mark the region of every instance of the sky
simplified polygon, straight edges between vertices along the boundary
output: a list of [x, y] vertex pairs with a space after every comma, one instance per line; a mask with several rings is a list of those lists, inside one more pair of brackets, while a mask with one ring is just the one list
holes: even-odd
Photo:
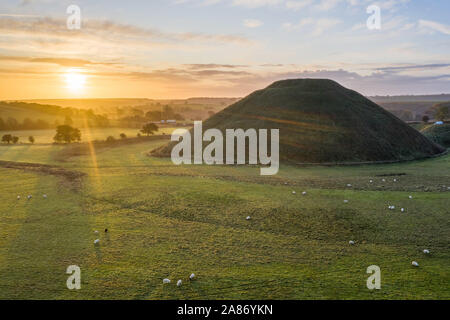
[[[450, 92], [450, 1], [446, 0], [160, 0], [70, 0], [0, 0], [0, 99], [133, 98], [175, 99], [193, 97], [242, 97], [277, 80], [292, 78], [330, 78], [365, 95], [441, 94]], [[369, 29], [366, 22], [373, 13], [366, 11], [373, 4], [380, 9], [380, 29]], [[73, 11], [67, 12], [69, 5], [76, 5], [80, 10], [80, 29], [69, 29], [66, 21], [73, 22]]]

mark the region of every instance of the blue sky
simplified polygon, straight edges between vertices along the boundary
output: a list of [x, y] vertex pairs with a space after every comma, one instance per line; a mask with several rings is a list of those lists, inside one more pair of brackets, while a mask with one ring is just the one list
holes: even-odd
[[[40, 94], [37, 88], [32, 88], [34, 81], [39, 81], [46, 98], [68, 67], [77, 68], [90, 79], [88, 88], [76, 95], [86, 97], [102, 96], [176, 98], [195, 96], [241, 96], [283, 78], [309, 77], [331, 78], [366, 95], [450, 93], [450, 1], [396, 0], [175, 0], [128, 1], [108, 0], [84, 1], [22, 0], [0, 0], [0, 70], [6, 78], [2, 84], [10, 87], [21, 79], [25, 96]], [[65, 31], [66, 7], [71, 4], [79, 5], [82, 15], [82, 29], [76, 32]], [[365, 24], [369, 16], [365, 8], [374, 4], [381, 8], [381, 30], [369, 30]], [[60, 92], [57, 97], [67, 96], [67, 92]], [[3, 93], [0, 98], [13, 98]], [[43, 67], [48, 71], [45, 75], [42, 71]]]

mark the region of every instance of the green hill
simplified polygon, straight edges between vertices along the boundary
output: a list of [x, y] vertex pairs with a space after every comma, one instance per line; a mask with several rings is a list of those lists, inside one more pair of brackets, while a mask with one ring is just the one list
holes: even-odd
[[74, 108], [57, 106], [58, 105], [47, 105], [35, 103], [29, 103], [18, 101], [0, 101], [0, 130], [24, 130], [45, 129], [54, 128], [58, 123], [63, 124], [67, 116], [72, 120], [74, 125], [79, 126], [85, 125], [86, 120], [89, 126], [96, 127], [103, 127], [108, 125], [109, 121], [105, 116], [96, 114], [91, 110], [82, 110]]
[[[242, 128], [269, 129], [280, 128], [280, 159], [286, 162], [303, 163], [327, 163], [408, 160], [422, 158], [442, 153], [443, 149], [390, 113], [358, 93], [343, 87], [332, 80], [320, 79], [296, 79], [276, 82], [264, 89], [256, 91], [248, 96], [218, 113], [203, 123], [203, 129], [216, 128], [221, 130]], [[174, 142], [153, 152], [153, 154], [161, 156], [170, 156]]]
[[445, 124], [443, 125], [432, 125], [425, 128], [421, 131], [422, 133], [432, 141], [446, 148], [450, 148], [450, 124]]

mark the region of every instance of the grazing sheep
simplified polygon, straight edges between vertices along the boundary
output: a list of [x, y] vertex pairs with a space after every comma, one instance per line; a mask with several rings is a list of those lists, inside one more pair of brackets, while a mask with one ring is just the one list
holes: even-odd
[[99, 238], [98, 240], [97, 238], [94, 242], [94, 245], [98, 245], [100, 242]]
[[350, 240], [349, 243], [350, 245], [354, 245], [356, 243], [352, 240]]
[[425, 254], [430, 254], [430, 251], [428, 249], [424, 249], [423, 252]]
[[43, 196], [44, 199], [47, 199], [47, 195], [45, 193]]
[[182, 280], [178, 280], [177, 285], [179, 288], [182, 284]]
[[412, 199], [413, 198], [412, 195], [408, 195], [410, 196], [407, 198]]
[[370, 183], [373, 183], [373, 180], [369, 180]]
[[195, 274], [193, 273], [192, 273], [189, 278], [191, 280], [193, 280], [195, 278]]
[[383, 178], [382, 181], [383, 182], [387, 181]]
[[420, 267], [419, 266], [418, 262], [414, 261], [412, 261], [411, 265], [412, 263], [412, 266], [416, 267]]
[[349, 202], [349, 200], [345, 200], [342, 202], [347, 203]]
[[405, 209], [403, 208], [401, 208], [401, 212], [405, 212]]
[[397, 182], [397, 179], [393, 179], [394, 182]]
[[307, 193], [305, 190], [303, 193], [302, 191], [302, 195], [306, 195]]
[[296, 193], [296, 191], [292, 191], [292, 194], [295, 195]]
[[347, 184], [347, 187], [351, 187], [352, 185], [351, 184]]
[[32, 197], [32, 195], [28, 195], [27, 198], [29, 201]]
[[167, 279], [163, 279], [163, 284], [168, 284], [172, 281], [171, 280], [166, 278]]
[[251, 220], [251, 218], [252, 217], [248, 216], [247, 215], [246, 220]]
[[100, 233], [96, 230], [95, 229], [94, 234], [98, 235]]
[[17, 200], [20, 200], [21, 198], [21, 196], [17, 196]]

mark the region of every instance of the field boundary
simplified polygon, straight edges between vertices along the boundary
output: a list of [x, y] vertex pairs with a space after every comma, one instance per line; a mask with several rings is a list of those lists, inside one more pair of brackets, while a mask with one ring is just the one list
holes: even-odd
[[64, 178], [72, 182], [79, 180], [87, 174], [77, 171], [72, 171], [65, 169], [61, 167], [48, 165], [44, 164], [34, 163], [19, 162], [7, 161], [0, 160], [0, 167], [5, 168], [12, 169], [16, 169], [52, 175], [59, 176]]

